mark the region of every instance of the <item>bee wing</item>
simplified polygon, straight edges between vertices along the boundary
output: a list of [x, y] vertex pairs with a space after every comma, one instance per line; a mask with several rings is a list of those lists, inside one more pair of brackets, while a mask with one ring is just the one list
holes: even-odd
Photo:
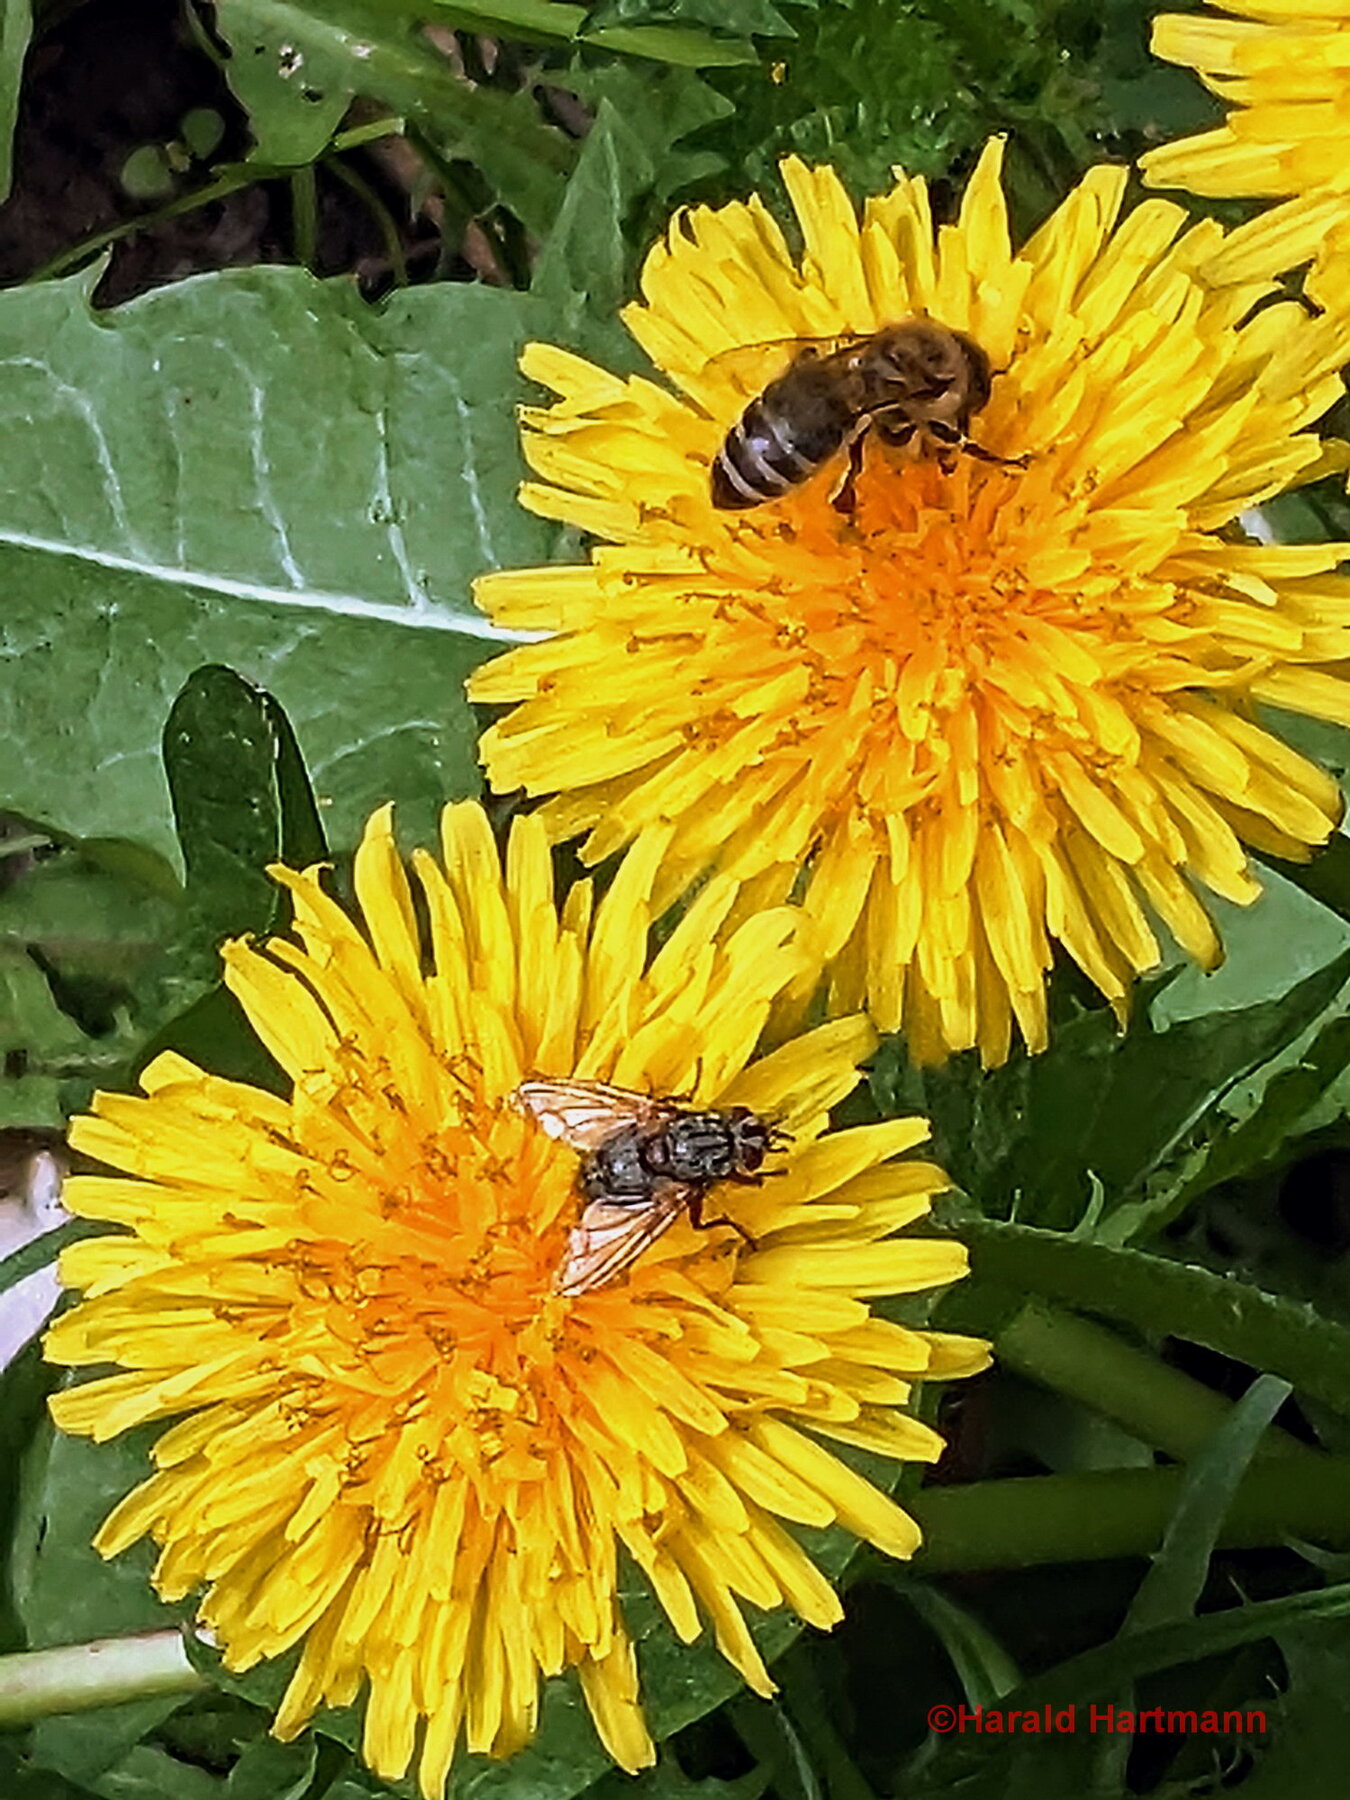
[[714, 355], [703, 365], [701, 373], [713, 372], [730, 380], [744, 390], [747, 399], [759, 392], [772, 380], [787, 369], [799, 354], [809, 350], [823, 357], [861, 341], [860, 334], [845, 333], [833, 336], [772, 339], [730, 347]]
[[650, 1096], [600, 1082], [572, 1079], [535, 1078], [519, 1084], [510, 1099], [548, 1135], [582, 1152], [593, 1151], [626, 1126], [651, 1123], [671, 1110]]
[[554, 1283], [556, 1292], [572, 1298], [608, 1285], [674, 1222], [687, 1208], [696, 1190], [686, 1182], [658, 1181], [651, 1196], [642, 1200], [597, 1198], [587, 1206], [577, 1226], [570, 1232], [568, 1249]]

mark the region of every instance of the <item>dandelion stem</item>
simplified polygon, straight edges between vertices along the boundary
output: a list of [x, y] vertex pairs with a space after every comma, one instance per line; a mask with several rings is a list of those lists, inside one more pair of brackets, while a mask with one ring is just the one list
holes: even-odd
[[[1085, 1405], [1111, 1419], [1143, 1443], [1184, 1461], [1218, 1428], [1231, 1409], [1226, 1398], [1165, 1362], [1157, 1355], [1093, 1321], [1037, 1300], [1022, 1307], [996, 1338], [996, 1355], [1002, 1364]], [[1277, 1430], [1267, 1431], [1257, 1455], [1314, 1459], [1317, 1454]]]
[[155, 1696], [193, 1693], [209, 1686], [209, 1680], [190, 1664], [180, 1632], [167, 1630], [147, 1634], [97, 1640], [82, 1644], [0, 1656], [0, 1729], [10, 1729], [50, 1715], [84, 1710]]
[[[1188, 1471], [1178, 1468], [1136, 1468], [1000, 1480], [924, 1490], [905, 1503], [923, 1528], [925, 1543], [914, 1564], [925, 1572], [1022, 1567], [1133, 1555], [1146, 1556], [1158, 1550]], [[1275, 1457], [1253, 1463], [1243, 1479], [1217, 1538], [1222, 1547], [1278, 1546], [1295, 1537], [1342, 1545], [1350, 1544], [1350, 1457], [1291, 1459]]]

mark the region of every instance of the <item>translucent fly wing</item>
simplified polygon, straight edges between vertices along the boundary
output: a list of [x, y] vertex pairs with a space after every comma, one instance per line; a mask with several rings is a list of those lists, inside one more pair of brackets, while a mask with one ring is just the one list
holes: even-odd
[[624, 1200], [600, 1198], [590, 1203], [569, 1235], [568, 1249], [554, 1282], [556, 1292], [572, 1298], [605, 1287], [624, 1271], [685, 1211], [697, 1190], [683, 1182], [657, 1181], [650, 1197]]
[[513, 1092], [510, 1100], [548, 1135], [582, 1152], [594, 1151], [625, 1126], [650, 1124], [663, 1117], [669, 1109], [650, 1096], [599, 1082], [571, 1079], [536, 1078], [521, 1083]]

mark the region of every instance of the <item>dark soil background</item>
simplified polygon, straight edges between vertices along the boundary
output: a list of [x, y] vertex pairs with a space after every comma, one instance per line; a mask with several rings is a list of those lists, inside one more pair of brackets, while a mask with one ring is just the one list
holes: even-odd
[[[323, 162], [313, 168], [314, 232], [309, 256], [299, 253], [298, 178], [259, 179], [220, 198], [192, 206], [192, 194], [211, 185], [220, 164], [245, 159], [250, 145], [245, 114], [233, 99], [204, 26], [192, 27], [177, 0], [103, 0], [77, 6], [35, 39], [28, 61], [15, 144], [15, 182], [12, 196], [0, 210], [0, 283], [13, 284], [53, 271], [51, 265], [100, 234], [121, 230], [95, 295], [98, 305], [113, 306], [153, 287], [208, 271], [262, 263], [308, 261], [318, 275], [354, 273], [372, 297], [393, 282], [394, 274], [387, 233], [393, 223], [409, 278], [504, 278], [492, 267], [446, 251], [435, 198], [418, 208], [411, 197], [424, 173], [401, 139], [343, 159], [375, 205]], [[184, 123], [193, 113], [215, 114], [221, 135], [205, 163], [184, 139]], [[149, 150], [164, 172], [167, 188], [152, 198], [139, 195], [127, 162]], [[189, 209], [164, 219], [165, 208], [186, 201]]]

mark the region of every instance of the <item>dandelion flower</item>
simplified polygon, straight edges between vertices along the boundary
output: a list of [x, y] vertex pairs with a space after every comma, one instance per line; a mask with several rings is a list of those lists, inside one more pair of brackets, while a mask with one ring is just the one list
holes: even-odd
[[[909, 1329], [873, 1315], [868, 1297], [926, 1289], [964, 1272], [959, 1244], [890, 1234], [922, 1215], [945, 1180], [930, 1163], [891, 1160], [926, 1135], [914, 1119], [827, 1133], [829, 1107], [849, 1091], [873, 1040], [865, 1020], [835, 1021], [755, 1062], [755, 1042], [775, 992], [793, 969], [790, 916], [764, 911], [723, 930], [735, 883], [716, 880], [648, 964], [655, 838], [636, 844], [598, 906], [584, 881], [555, 909], [549, 848], [537, 820], [514, 824], [503, 872], [482, 810], [469, 802], [445, 813], [443, 866], [422, 853], [413, 862], [428, 925], [425, 941], [386, 810], [371, 820], [355, 864], [363, 931], [323, 893], [319, 872], [277, 872], [293, 897], [296, 939], [226, 946], [227, 981], [294, 1088], [286, 1100], [163, 1054], [143, 1074], [144, 1097], [101, 1094], [71, 1135], [82, 1152], [126, 1173], [72, 1179], [72, 1209], [127, 1229], [68, 1249], [61, 1276], [86, 1297], [48, 1333], [47, 1355], [63, 1364], [119, 1367], [53, 1399], [60, 1427], [102, 1440], [143, 1422], [175, 1419], [154, 1445], [155, 1473], [116, 1506], [96, 1542], [110, 1556], [148, 1533], [161, 1548], [153, 1580], [166, 1599], [206, 1589], [199, 1611], [235, 1670], [302, 1645], [274, 1730], [292, 1737], [321, 1704], [345, 1705], [368, 1689], [362, 1754], [381, 1777], [398, 1778], [415, 1758], [424, 1794], [440, 1794], [456, 1747], [506, 1757], [533, 1735], [541, 1678], [574, 1668], [605, 1749], [630, 1771], [652, 1760], [632, 1646], [617, 1598], [621, 1549], [639, 1565], [684, 1641], [711, 1623], [724, 1654], [759, 1692], [772, 1687], [746, 1623], [743, 1601], [832, 1625], [840, 1605], [791, 1528], [837, 1522], [897, 1556], [911, 1553], [919, 1535], [907, 1515], [828, 1446], [931, 1461], [941, 1440], [902, 1410], [915, 1377], [967, 1374], [986, 1359], [975, 1341]], [[577, 1156], [526, 1121], [507, 1098], [531, 1071], [595, 1078], [762, 1109], [795, 1134], [780, 1176], [727, 1201], [758, 1243], [680, 1221], [613, 1284], [571, 1300], [553, 1282], [577, 1210]]]
[[1215, 279], [1246, 279], [1281, 273], [1313, 260], [1309, 290], [1330, 305], [1344, 304], [1347, 264], [1333, 274], [1335, 260], [1350, 255], [1350, 0], [1224, 0], [1223, 14], [1162, 15], [1153, 22], [1152, 49], [1160, 58], [1195, 69], [1207, 87], [1234, 108], [1222, 127], [1159, 147], [1140, 159], [1145, 179], [1157, 187], [1184, 187], [1200, 195], [1283, 200], [1233, 233], [1206, 274]]
[[[531, 345], [523, 366], [561, 398], [524, 414], [525, 451], [540, 480], [522, 489], [524, 504], [600, 538], [587, 564], [495, 573], [479, 581], [478, 600], [497, 621], [546, 634], [475, 672], [473, 697], [513, 707], [485, 733], [481, 750], [494, 787], [550, 796], [540, 813], [555, 839], [587, 831], [582, 856], [600, 860], [657, 820], [672, 827], [657, 893], [666, 898], [710, 866], [735, 874], [762, 903], [789, 895], [807, 867], [804, 937], [840, 1013], [863, 1005], [925, 1061], [977, 1044], [987, 1064], [1007, 1056], [1014, 1020], [1031, 1049], [1046, 1043], [1045, 976], [1058, 942], [1123, 1015], [1132, 976], [1158, 962], [1157, 919], [1206, 967], [1221, 951], [1199, 887], [1244, 904], [1259, 892], [1243, 844], [1298, 858], [1326, 839], [1341, 810], [1337, 786], [1253, 717], [1254, 701], [1349, 719], [1350, 583], [1333, 573], [1345, 547], [1256, 545], [1233, 526], [1241, 512], [1317, 469], [1323, 448], [1307, 427], [1339, 396], [1350, 325], [1281, 303], [1251, 312], [1261, 285], [1206, 286], [1194, 271], [1222, 242], [1222, 229], [1157, 198], [1118, 221], [1128, 171], [1097, 167], [1019, 251], [1010, 244], [996, 142], [983, 154], [955, 223], [934, 232], [923, 182], [904, 178], [857, 216], [834, 173], [789, 160], [783, 170], [805, 248], [799, 261], [759, 200], [683, 214], [647, 260], [627, 326], [675, 389], [612, 375], [560, 349]], [[1002, 464], [958, 453], [949, 470], [868, 439], [851, 515], [830, 504], [842, 457], [778, 501], [737, 513], [712, 507], [708, 469], [727, 429], [791, 354], [783, 339], [860, 334], [920, 313], [974, 338], [996, 374], [971, 436]]]

